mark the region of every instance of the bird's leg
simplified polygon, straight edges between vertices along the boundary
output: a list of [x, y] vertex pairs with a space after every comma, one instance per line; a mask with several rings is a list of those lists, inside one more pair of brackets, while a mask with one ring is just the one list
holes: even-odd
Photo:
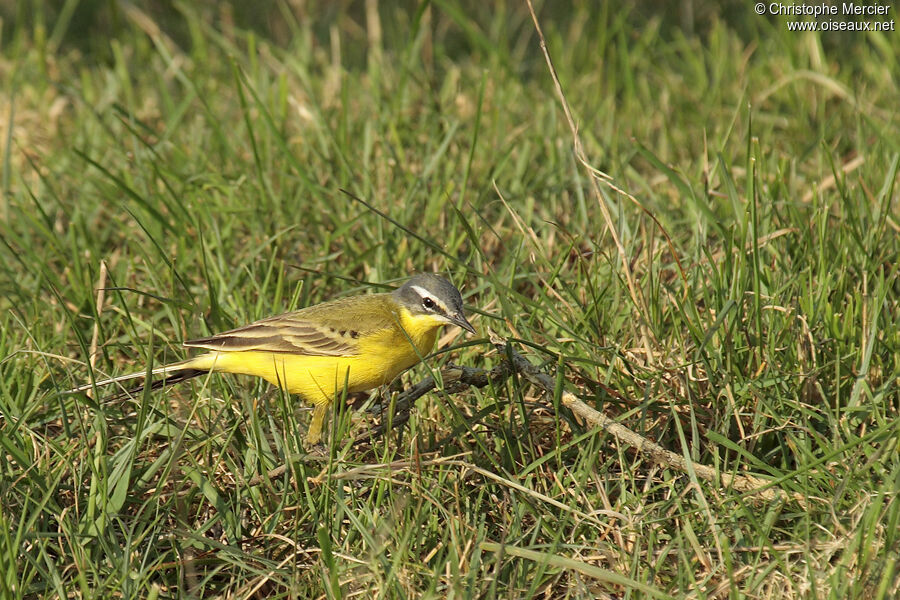
[[307, 443], [309, 446], [313, 446], [321, 442], [323, 422], [328, 410], [328, 403], [317, 403], [315, 406], [311, 421], [309, 427], [307, 437]]

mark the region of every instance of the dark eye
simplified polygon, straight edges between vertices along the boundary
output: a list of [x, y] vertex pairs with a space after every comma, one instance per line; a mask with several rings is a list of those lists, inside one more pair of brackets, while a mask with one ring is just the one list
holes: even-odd
[[424, 307], [425, 308], [430, 310], [430, 309], [434, 308], [435, 304], [435, 303], [431, 298], [427, 297], [423, 299], [422, 303]]

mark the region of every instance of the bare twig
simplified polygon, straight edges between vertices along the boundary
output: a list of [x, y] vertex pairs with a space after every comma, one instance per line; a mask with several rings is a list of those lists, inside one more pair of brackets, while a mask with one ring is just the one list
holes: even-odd
[[[563, 391], [561, 400], [563, 404], [584, 420], [610, 433], [652, 460], [662, 465], [688, 474], [692, 471], [701, 479], [715, 483], [720, 480], [723, 487], [732, 488], [738, 491], [753, 494], [756, 501], [772, 501], [788, 497], [802, 506], [806, 506], [807, 502], [806, 498], [798, 494], [787, 494], [771, 487], [768, 481], [752, 475], [734, 475], [718, 472], [711, 467], [690, 461], [685, 457], [670, 451], [627, 428], [587, 405], [570, 392]], [[508, 345], [499, 340], [492, 340], [498, 348], [502, 347], [507, 356], [513, 363], [515, 371], [521, 374], [531, 383], [549, 394], [553, 394], [555, 389], [555, 381]]]
[[[483, 388], [492, 383], [499, 383], [506, 379], [512, 371], [508, 362], [504, 362], [490, 370], [453, 365], [442, 369], [440, 378], [443, 382], [443, 390], [449, 393], [455, 393], [471, 387]], [[408, 421], [410, 408], [417, 399], [437, 388], [437, 382], [434, 376], [429, 376], [417, 384], [401, 393], [394, 403], [394, 413], [392, 417], [354, 440], [353, 445], [365, 443], [383, 434], [387, 428], [389, 422], [391, 428], [398, 428]]]

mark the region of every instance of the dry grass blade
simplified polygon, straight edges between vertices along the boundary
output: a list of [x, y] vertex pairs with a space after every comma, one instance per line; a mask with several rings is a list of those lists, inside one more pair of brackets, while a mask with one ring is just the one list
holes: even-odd
[[[103, 309], [105, 302], [106, 281], [108, 272], [106, 262], [101, 260], [98, 278], [96, 302], [96, 309], [97, 319], [94, 323], [89, 353], [89, 363], [92, 372], [94, 370], [98, 353], [99, 335], [99, 317]], [[93, 390], [89, 390], [87, 396], [92, 397]]]
[[[640, 314], [641, 329], [644, 348], [648, 361], [653, 355], [650, 342], [653, 336], [643, 317], [648, 313], [647, 306], [640, 289], [635, 281], [624, 246], [618, 235], [610, 213], [597, 184], [597, 178], [601, 178], [607, 182], [611, 180], [609, 176], [594, 168], [589, 168], [589, 180], [603, 217], [616, 246], [632, 301]], [[588, 164], [575, 121], [555, 69], [541, 28], [532, 4], [531, 0], [526, 0], [540, 43], [541, 49], [551, 75], [573, 138], [573, 149], [578, 160], [583, 166]]]

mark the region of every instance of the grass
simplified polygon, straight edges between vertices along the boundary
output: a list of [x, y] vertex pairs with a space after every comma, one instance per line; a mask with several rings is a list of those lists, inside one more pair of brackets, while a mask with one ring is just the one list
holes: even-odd
[[[525, 5], [439, 1], [429, 5], [260, 3], [252, 14], [229, 4], [22, 3], [2, 10], [3, 162], [0, 235], [0, 597], [467, 598], [889, 598], [898, 595], [900, 536], [900, 335], [898, 207], [900, 39], [892, 33], [794, 34], [778, 19], [755, 16], [751, 7], [693, 4], [693, 19], [640, 3], [536, 7], [589, 164], [608, 173], [636, 202], [603, 186], [599, 201], [580, 163]], [[164, 392], [113, 402], [59, 393], [95, 377], [138, 371], [184, 356], [180, 342], [299, 306], [394, 285], [416, 270], [445, 272], [460, 285], [481, 336], [443, 339], [443, 351], [403, 376], [394, 389], [409, 386], [450, 361], [488, 369], [504, 361], [486, 339], [492, 329], [556, 379], [557, 397], [548, 397], [519, 377], [460, 393], [436, 392], [418, 401], [407, 427], [361, 447], [350, 443], [374, 422], [374, 411], [335, 410], [326, 458], [307, 457], [302, 442], [309, 416], [296, 401], [252, 379], [215, 375]], [[558, 401], [563, 389], [669, 450], [728, 474], [754, 473], [807, 500], [764, 502], [658, 464], [575, 418]], [[628, 262], [623, 264], [598, 205], [607, 204]], [[634, 275], [638, 305], [627, 287], [626, 268]]]

